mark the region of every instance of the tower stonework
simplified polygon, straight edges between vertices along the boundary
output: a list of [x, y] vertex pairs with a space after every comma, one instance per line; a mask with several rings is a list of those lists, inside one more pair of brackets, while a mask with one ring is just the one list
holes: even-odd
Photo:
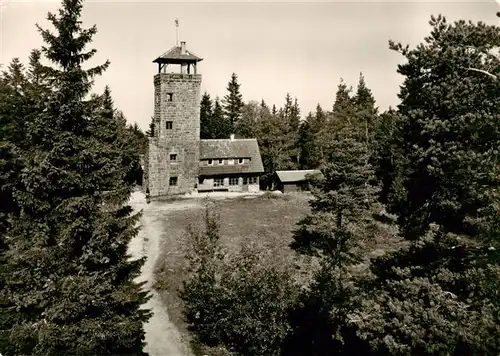
[[[146, 168], [145, 177], [145, 182], [151, 197], [180, 194], [193, 191], [196, 187], [198, 182], [200, 151], [200, 97], [201, 75], [196, 73], [196, 63], [202, 60], [185, 49], [185, 42], [181, 42], [181, 46], [175, 47], [153, 61], [158, 63], [158, 73], [154, 77], [154, 134], [149, 139], [149, 149], [145, 163]], [[166, 73], [169, 65], [180, 65], [180, 73]], [[190, 73], [192, 68], [195, 73]]]

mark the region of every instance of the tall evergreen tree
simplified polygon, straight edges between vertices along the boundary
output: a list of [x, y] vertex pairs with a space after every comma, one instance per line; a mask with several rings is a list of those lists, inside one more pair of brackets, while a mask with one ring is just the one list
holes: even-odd
[[[346, 128], [335, 138], [335, 149], [332, 154], [331, 160], [323, 170], [324, 177], [315, 181], [312, 191], [314, 198], [311, 202], [312, 214], [301, 222], [292, 245], [296, 250], [308, 254], [317, 254], [346, 253], [356, 241], [351, 227], [360, 225], [368, 218], [367, 214], [376, 200], [376, 187], [371, 187], [368, 183], [373, 177], [373, 170], [368, 161], [368, 153], [365, 145], [357, 140], [354, 131]], [[340, 255], [334, 258], [341, 259]]]
[[200, 139], [207, 139], [214, 138], [212, 133], [214, 125], [212, 121], [213, 117], [212, 101], [209, 94], [206, 91], [202, 96], [200, 107]]
[[357, 119], [355, 98], [351, 96], [352, 91], [352, 87], [348, 87], [342, 78], [338, 88], [336, 94], [332, 112], [332, 116], [328, 123], [328, 131], [334, 134], [327, 137], [325, 137], [325, 160], [328, 161], [331, 159], [328, 155], [335, 154], [335, 146], [334, 137], [336, 137], [338, 132], [345, 132], [345, 128], [349, 126], [349, 130], [355, 130], [356, 136], [356, 140], [359, 140], [359, 135], [362, 135]]
[[348, 87], [342, 78], [339, 85], [335, 96], [335, 100], [332, 113], [334, 118], [333, 123], [336, 124], [341, 123], [339, 124], [343, 125], [347, 122], [351, 122], [355, 118], [356, 114], [355, 105], [355, 99], [351, 95], [352, 91], [352, 87]]
[[361, 72], [360, 75], [356, 93], [354, 100], [356, 107], [356, 112], [359, 123], [361, 125], [364, 127], [364, 131], [365, 141], [368, 146], [373, 139], [374, 131], [374, 127], [376, 123], [377, 115], [377, 109], [375, 106], [375, 100], [371, 91], [366, 85], [364, 77]]
[[230, 130], [232, 134], [236, 124], [241, 116], [241, 111], [244, 103], [243, 102], [242, 95], [240, 92], [240, 83], [238, 83], [238, 79], [236, 74], [232, 73], [230, 81], [228, 82], [227, 91], [228, 93], [224, 96], [222, 104], [224, 110], [224, 114], [230, 125]]
[[218, 97], [217, 96], [214, 102], [214, 106], [212, 118], [212, 133], [210, 138], [217, 139], [225, 139], [229, 138], [232, 133], [233, 135], [233, 127], [229, 118], [225, 115], [223, 107]]
[[308, 169], [317, 168], [319, 160], [318, 153], [318, 148], [316, 144], [316, 139], [312, 130], [310, 122], [312, 121], [313, 114], [309, 114], [304, 122], [302, 122], [299, 129], [298, 148], [300, 152], [299, 169]]
[[377, 120], [374, 131], [370, 161], [374, 167], [377, 179], [381, 186], [379, 197], [379, 201], [387, 207], [388, 211], [392, 213], [397, 211], [397, 206], [393, 203], [404, 200], [403, 171], [407, 158], [404, 154], [402, 148], [402, 137], [401, 127], [402, 119], [394, 109], [390, 108], [386, 112], [382, 113]]
[[[357, 327], [357, 334], [372, 345], [373, 351], [386, 354], [453, 355], [497, 355], [500, 351], [500, 305], [498, 297], [500, 276], [499, 201], [500, 158], [498, 150], [500, 142], [500, 82], [493, 77], [499, 72], [500, 27], [464, 21], [449, 24], [443, 16], [431, 16], [432, 31], [425, 41], [414, 49], [391, 42], [391, 48], [401, 53], [407, 61], [398, 67], [398, 72], [405, 76], [400, 95], [401, 101], [394, 131], [400, 138], [392, 141], [398, 176], [391, 181], [404, 191], [391, 202], [399, 216], [401, 235], [410, 242], [401, 249], [372, 261], [373, 282], [368, 292], [361, 295], [362, 305], [350, 317], [351, 323]], [[400, 315], [404, 318], [403, 327], [393, 316]]]
[[496, 197], [490, 193], [498, 187], [500, 176], [499, 170], [500, 155], [498, 151], [500, 136], [499, 117], [500, 113], [499, 96], [500, 81], [492, 79], [486, 75], [468, 70], [470, 68], [496, 73], [500, 67], [500, 59], [493, 54], [500, 46], [500, 27], [481, 24], [469, 24], [464, 21], [449, 25], [443, 16], [431, 20], [433, 29], [425, 47], [410, 51], [401, 45], [392, 43], [391, 47], [406, 56], [410, 63], [400, 66], [398, 71], [406, 77], [400, 95], [402, 102], [398, 109], [404, 120], [402, 148], [409, 161], [407, 169], [405, 186], [408, 195], [398, 214], [406, 236], [423, 236], [430, 223], [436, 223], [455, 233], [470, 233], [476, 218], [481, 214], [484, 207], [491, 205]]
[[312, 177], [314, 198], [310, 203], [313, 212], [299, 223], [291, 246], [300, 253], [321, 256], [321, 267], [314, 277], [310, 289], [302, 294], [300, 306], [292, 313], [293, 331], [289, 348], [295, 349], [298, 354], [331, 355], [350, 348], [349, 333], [345, 328], [349, 313], [355, 310], [357, 290], [353, 287], [350, 275], [352, 266], [360, 261], [359, 242], [364, 236], [359, 235], [358, 228], [364, 231], [370, 219], [371, 209], [376, 199], [376, 189], [368, 184], [374, 172], [368, 163], [368, 154], [365, 143], [359, 141], [355, 131], [347, 126], [336, 135], [330, 161], [322, 171], [324, 177]]
[[154, 137], [155, 133], [155, 130], [154, 117], [151, 117], [151, 120], [149, 124], [148, 130], [146, 130], [145, 135], [148, 137]]
[[310, 113], [306, 119], [306, 122], [302, 123], [300, 135], [301, 144], [299, 146], [301, 150], [300, 156], [301, 158], [301, 166], [305, 169], [321, 168], [326, 163], [325, 156], [332, 132], [330, 132], [328, 125], [327, 115], [318, 103], [315, 114]]
[[272, 115], [277, 115], [278, 113], [277, 109], [275, 104], [273, 104], [271, 112]]
[[111, 355], [141, 355], [144, 341], [143, 323], [148, 319], [149, 312], [139, 308], [148, 299], [141, 289], [142, 285], [133, 282], [145, 260], [128, 261], [127, 248], [129, 241], [137, 232], [136, 225], [139, 215], [131, 215], [131, 208], [125, 205], [131, 190], [122, 180], [124, 168], [119, 161], [114, 160], [114, 147], [92, 131], [95, 122], [102, 119], [95, 110], [95, 98], [86, 101], [94, 77], [101, 74], [110, 63], [83, 70], [82, 65], [95, 54], [95, 50], [84, 51], [96, 32], [96, 26], [82, 30], [80, 19], [82, 0], [64, 0], [57, 16], [49, 12], [48, 19], [56, 29], [56, 34], [38, 27], [46, 45], [43, 49], [44, 55], [55, 67], [42, 66], [41, 71], [52, 86], [44, 107], [27, 126], [26, 144], [18, 155], [23, 167], [19, 182], [14, 192], [14, 198], [22, 213], [12, 216], [12, 224], [5, 233], [9, 238], [9, 249], [1, 255], [4, 260], [3, 277], [4, 287], [0, 292], [0, 303], [14, 306], [0, 316], [12, 322], [1, 324], [2, 353], [11, 354], [50, 355], [60, 354]]
[[299, 158], [300, 150], [298, 146], [299, 137], [300, 115], [300, 109], [297, 100], [293, 101], [291, 95], [287, 93], [284, 106], [279, 111], [278, 116], [283, 123], [284, 130], [282, 134], [285, 135], [284, 145], [281, 149], [283, 150], [285, 155], [288, 155], [288, 166], [292, 169], [296, 169], [299, 164]]

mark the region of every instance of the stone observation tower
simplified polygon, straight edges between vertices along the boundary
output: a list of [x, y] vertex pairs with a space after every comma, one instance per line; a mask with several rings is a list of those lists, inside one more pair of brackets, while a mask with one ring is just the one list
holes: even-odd
[[145, 188], [149, 189], [150, 196], [153, 197], [191, 192], [196, 188], [198, 181], [200, 158], [200, 96], [201, 74], [197, 74], [197, 65], [202, 59], [186, 49], [186, 42], [181, 42], [180, 46], [175, 46], [157, 58], [153, 62], [158, 64], [158, 72], [154, 77], [154, 134], [149, 139], [149, 150], [144, 160], [145, 180]]

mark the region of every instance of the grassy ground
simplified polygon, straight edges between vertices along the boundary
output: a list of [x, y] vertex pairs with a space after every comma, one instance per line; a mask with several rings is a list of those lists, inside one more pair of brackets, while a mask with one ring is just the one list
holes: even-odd
[[[224, 245], [230, 252], [238, 251], [243, 241], [253, 240], [261, 249], [273, 255], [274, 258], [293, 263], [305, 264], [307, 260], [300, 258], [290, 249], [289, 245], [292, 240], [292, 234], [297, 222], [310, 212], [308, 202], [311, 197], [308, 193], [298, 193], [291, 195], [277, 195], [267, 194], [255, 197], [241, 197], [215, 201], [216, 209], [220, 216], [221, 226], [221, 238]], [[184, 336], [186, 342], [190, 342], [187, 326], [183, 320], [181, 299], [176, 295], [185, 277], [186, 262], [183, 253], [187, 226], [192, 224], [202, 227], [204, 210], [202, 200], [198, 198], [196, 207], [185, 210], [169, 210], [164, 212], [163, 233], [161, 237], [162, 245], [155, 272], [157, 282], [155, 286], [159, 293], [168, 311], [171, 320], [179, 329]], [[378, 238], [368, 238], [363, 242], [362, 248], [367, 251], [367, 257], [379, 254], [388, 249], [395, 243], [395, 230], [387, 225], [380, 223], [368, 234]], [[221, 355], [222, 353], [206, 350], [199, 351], [193, 350], [197, 354]], [[305, 274], [297, 274], [305, 279], [310, 272], [305, 270]]]

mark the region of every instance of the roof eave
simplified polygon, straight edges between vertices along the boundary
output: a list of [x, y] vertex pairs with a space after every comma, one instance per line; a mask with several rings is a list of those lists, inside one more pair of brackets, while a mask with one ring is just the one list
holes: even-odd
[[191, 63], [195, 63], [199, 62], [203, 60], [203, 58], [197, 58], [199, 57], [193, 58], [169, 58], [159, 57], [152, 61], [153, 63], [170, 64], [178, 64]]

